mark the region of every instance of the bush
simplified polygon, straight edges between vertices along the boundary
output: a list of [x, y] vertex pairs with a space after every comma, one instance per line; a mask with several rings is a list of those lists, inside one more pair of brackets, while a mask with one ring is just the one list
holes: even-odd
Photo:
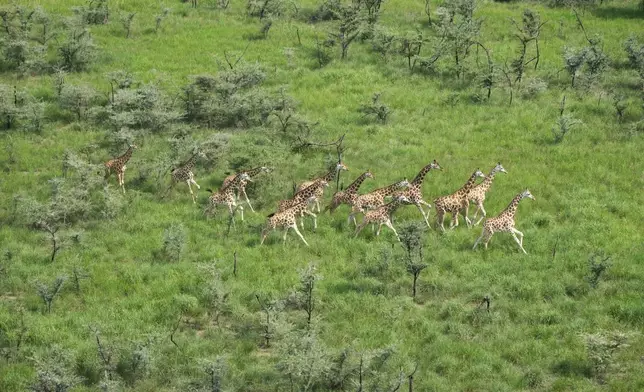
[[37, 392], [49, 392], [53, 391], [60, 392], [65, 392], [72, 389], [81, 382], [81, 379], [75, 375], [71, 369], [73, 368], [74, 356], [70, 351], [66, 351], [55, 344], [45, 352], [37, 355], [34, 360], [36, 371], [36, 380], [28, 387], [30, 391]]
[[70, 112], [75, 116], [77, 121], [80, 121], [84, 119], [88, 109], [98, 103], [98, 93], [91, 87], [80, 85], [65, 85], [61, 92], [59, 99], [59, 104], [61, 108]]
[[594, 334], [583, 334], [584, 341], [585, 340], [588, 358], [592, 366], [594, 376], [600, 383], [604, 383], [606, 374], [611, 367], [615, 367], [614, 355], [617, 350], [628, 346], [627, 342], [630, 335], [618, 331], [612, 332], [606, 332], [602, 331]]
[[187, 239], [187, 235], [184, 225], [180, 224], [173, 224], [166, 229], [163, 234], [163, 238], [162, 249], [163, 253], [168, 260], [176, 262], [179, 261], [185, 249]]
[[530, 99], [536, 97], [547, 90], [548, 86], [547, 82], [539, 78], [527, 78], [522, 86], [521, 95], [524, 99]]
[[76, 26], [72, 22], [66, 38], [58, 48], [59, 66], [64, 70], [70, 72], [78, 72], [86, 70], [93, 62], [96, 56], [96, 48], [90, 35], [87, 29]]

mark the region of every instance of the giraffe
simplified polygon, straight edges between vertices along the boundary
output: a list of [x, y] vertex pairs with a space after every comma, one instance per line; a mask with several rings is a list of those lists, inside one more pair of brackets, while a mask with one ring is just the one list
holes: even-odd
[[[292, 199], [283, 200], [278, 203], [278, 212], [281, 212], [296, 205], [298, 205], [304, 201], [310, 204], [312, 202], [317, 198], [318, 190], [327, 187], [329, 182], [322, 178], [315, 181], [307, 187], [296, 193]], [[317, 229], [317, 215], [311, 211], [307, 210], [303, 210], [300, 215], [302, 218], [302, 228], [304, 228], [303, 223], [303, 215], [306, 214], [313, 218], [314, 225], [314, 229]]]
[[[528, 254], [522, 246], [524, 234], [515, 228], [515, 222], [514, 218], [520, 201], [525, 198], [535, 199], [528, 189], [514, 197], [506, 209], [497, 216], [486, 220], [483, 225], [483, 230], [481, 236], [476, 241], [473, 247], [473, 251], [478, 245], [483, 238], [485, 249], [487, 249], [490, 240], [494, 233], [499, 232], [510, 232], [524, 254]], [[518, 233], [520, 239], [516, 237]]]
[[[444, 218], [446, 213], [449, 212], [452, 214], [452, 220], [450, 223], [450, 230], [458, 226], [458, 216], [461, 210], [465, 209], [469, 202], [467, 198], [468, 193], [474, 185], [477, 177], [485, 178], [485, 176], [478, 168], [470, 177], [463, 187], [454, 193], [449, 195], [440, 197], [434, 200], [434, 204], [437, 212], [437, 220], [443, 232], [445, 231], [444, 226]], [[465, 216], [466, 223], [469, 227], [472, 223], [467, 216]]]
[[200, 152], [196, 152], [186, 161], [171, 171], [171, 183], [165, 193], [169, 192], [176, 182], [186, 182], [189, 188], [190, 193], [192, 197], [193, 203], [196, 203], [196, 199], [192, 189], [191, 184], [194, 184], [200, 190], [200, 186], [196, 183], [192, 170], [196, 163], [197, 158], [205, 155]]
[[370, 209], [374, 209], [384, 204], [384, 198], [393, 194], [401, 188], [409, 187], [409, 183], [407, 179], [394, 183], [385, 187], [379, 188], [371, 192], [358, 196], [352, 206], [352, 211], [348, 218], [348, 222], [353, 221], [357, 228], [357, 223], [355, 217], [356, 213], [365, 213], [366, 210]]
[[235, 195], [235, 191], [241, 182], [250, 180], [250, 176], [246, 173], [242, 172], [234, 177], [232, 181], [215, 192], [209, 189], [207, 190], [212, 193], [209, 199], [209, 204], [214, 210], [218, 204], [226, 204], [234, 222], [234, 212], [239, 209], [242, 221], [244, 220], [243, 215], [243, 206], [237, 204], [237, 199]]
[[366, 178], [374, 178], [373, 174], [369, 170], [363, 173], [352, 183], [343, 191], [339, 191], [334, 194], [331, 203], [325, 209], [325, 211], [328, 210], [332, 213], [342, 204], [347, 204], [352, 206], [358, 196], [358, 190]]
[[360, 232], [366, 225], [370, 223], [373, 225], [378, 224], [378, 229], [375, 236], [379, 236], [383, 224], [385, 225], [393, 231], [399, 241], [401, 240], [391, 222], [391, 217], [394, 211], [403, 203], [412, 203], [404, 194], [398, 194], [392, 201], [366, 213], [363, 221], [356, 229], [354, 237], [357, 237]]
[[[227, 176], [224, 180], [222, 186], [223, 187], [227, 186], [238, 174], [245, 173], [251, 178], [263, 172], [270, 173], [270, 168], [263, 166], [251, 169], [239, 172], [239, 173]], [[245, 190], [246, 185], [249, 181], [243, 180], [245, 181], [240, 181], [236, 188], [236, 196], [239, 200], [239, 195], [242, 194], [244, 195], [246, 202], [252, 211], [255, 212], [250, 202]]]
[[406, 196], [410, 203], [416, 205], [418, 209], [421, 213], [428, 227], [430, 227], [428, 219], [429, 212], [426, 214], [422, 207], [424, 205], [431, 209], [431, 205], [423, 200], [422, 193], [422, 186], [425, 176], [431, 169], [442, 170], [441, 167], [435, 159], [434, 161], [422, 168], [415, 178], [412, 181], [407, 189], [394, 194], [393, 197], [401, 194]]
[[[309, 186], [317, 180], [323, 179], [328, 183], [332, 182], [336, 176], [341, 170], [348, 171], [348, 169], [341, 160], [330, 169], [328, 173], [323, 176], [309, 181], [305, 181], [296, 188], [296, 192], [298, 192]], [[324, 188], [319, 188], [316, 193], [316, 198], [314, 201], [317, 208], [317, 213], [321, 212], [319, 200], [323, 197]]]
[[260, 245], [263, 244], [270, 231], [277, 229], [279, 227], [285, 228], [283, 239], [284, 243], [286, 241], [286, 237], [289, 229], [292, 228], [304, 243], [307, 247], [309, 245], [302, 235], [297, 226], [297, 215], [301, 217], [308, 212], [308, 204], [314, 200], [315, 196], [312, 195], [307, 198], [302, 200], [288, 208], [269, 215], [265, 226], [262, 231]]
[[110, 176], [113, 170], [116, 173], [119, 185], [121, 186], [123, 193], [125, 193], [124, 180], [124, 175], [126, 168], [126, 164], [132, 156], [133, 150], [137, 149], [136, 145], [132, 144], [124, 154], [116, 158], [110, 160], [104, 163], [105, 169], [105, 179], [107, 180]]
[[499, 162], [490, 172], [488, 176], [479, 184], [473, 187], [468, 194], [468, 206], [466, 209], [465, 215], [468, 216], [469, 206], [470, 203], [473, 203], [477, 205], [477, 209], [472, 219], [476, 219], [477, 216], [480, 210], [482, 214], [478, 221], [474, 224], [477, 225], [486, 217], [486, 212], [483, 206], [484, 200], [485, 202], [486, 193], [490, 188], [496, 173], [498, 172], [507, 173], [507, 172]]

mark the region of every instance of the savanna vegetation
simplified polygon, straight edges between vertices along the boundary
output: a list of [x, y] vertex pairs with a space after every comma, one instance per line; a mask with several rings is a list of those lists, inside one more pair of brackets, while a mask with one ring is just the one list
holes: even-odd
[[[558, 0], [519, 2], [468, 0], [195, 0], [188, 1], [30, 0], [3, 3], [0, 12], [0, 391], [542, 391], [644, 391], [644, 301], [644, 206], [644, 3], [638, 0]], [[509, 233], [495, 233], [487, 249], [471, 250], [484, 224], [439, 230], [434, 209], [429, 209], [429, 228], [415, 206], [400, 205], [392, 222], [401, 241], [386, 227], [378, 237], [367, 228], [355, 237], [347, 205], [318, 214], [316, 231], [307, 217], [302, 233], [310, 247], [290, 232], [284, 244], [275, 231], [260, 246], [260, 233], [279, 200], [290, 198], [296, 185], [325, 173], [340, 157], [348, 169], [328, 185], [322, 205], [367, 169], [374, 174], [360, 187], [360, 194], [413, 176], [435, 159], [443, 170], [430, 170], [421, 191], [428, 202], [458, 190], [477, 168], [486, 174], [500, 161], [507, 172], [497, 174], [484, 203], [489, 218], [498, 215], [517, 194], [529, 189], [535, 200], [522, 200], [515, 217], [527, 254], [522, 253]], [[231, 219], [225, 207], [210, 208], [208, 188], [219, 189], [226, 176], [261, 165], [272, 169], [253, 178], [246, 188], [254, 213], [241, 197], [245, 217]], [[114, 173], [104, 179], [105, 162], [124, 153], [133, 145], [121, 188]], [[193, 156], [195, 204], [185, 182], [172, 183], [172, 172]]]

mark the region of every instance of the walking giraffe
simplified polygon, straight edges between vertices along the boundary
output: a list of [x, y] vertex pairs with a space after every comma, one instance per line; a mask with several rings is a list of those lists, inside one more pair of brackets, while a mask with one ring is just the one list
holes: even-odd
[[339, 191], [334, 194], [331, 202], [325, 209], [325, 211], [328, 210], [332, 213], [342, 204], [347, 204], [350, 206], [352, 206], [359, 195], [358, 196], [358, 191], [363, 182], [368, 178], [374, 178], [373, 174], [369, 171], [363, 173], [352, 183], [343, 191]]
[[[328, 186], [328, 182], [323, 178], [315, 181], [307, 187], [296, 193], [292, 199], [282, 200], [278, 203], [278, 212], [281, 212], [305, 201], [309, 204], [314, 201], [317, 196], [319, 189], [323, 189]], [[317, 229], [317, 215], [311, 211], [307, 209], [301, 211], [302, 222], [302, 228], [304, 228], [303, 219], [303, 215], [306, 214], [313, 218], [314, 225], [314, 229]]]
[[[270, 173], [270, 168], [262, 166], [253, 169], [242, 171], [232, 175], [227, 176], [222, 183], [222, 187], [226, 186], [238, 175], [242, 173], [246, 173], [251, 179], [257, 175], [263, 172]], [[252, 211], [255, 212], [250, 202], [245, 190], [246, 186], [250, 180], [242, 180], [236, 187], [236, 196], [239, 200], [240, 193], [244, 195], [246, 202]]]
[[422, 186], [425, 176], [431, 169], [443, 170], [435, 159], [433, 162], [425, 166], [421, 170], [409, 185], [408, 189], [394, 194], [393, 197], [400, 195], [405, 195], [410, 204], [415, 204], [421, 213], [428, 227], [431, 227], [428, 220], [429, 210], [426, 214], [422, 207], [424, 205], [431, 209], [431, 205], [423, 200], [422, 191]]
[[[348, 168], [340, 161], [332, 167], [327, 174], [323, 176], [309, 181], [305, 181], [296, 188], [296, 192], [298, 192], [309, 186], [318, 180], [325, 180], [328, 184], [332, 182], [341, 170], [348, 171]], [[316, 197], [314, 201], [317, 208], [318, 214], [321, 210], [319, 201], [323, 196], [324, 188], [319, 188], [315, 195]]]
[[171, 175], [171, 183], [164, 195], [168, 193], [175, 183], [180, 182], [186, 182], [189, 188], [190, 193], [192, 197], [193, 203], [196, 203], [196, 199], [194, 193], [190, 184], [194, 184], [200, 190], [200, 186], [196, 183], [192, 170], [196, 163], [197, 158], [205, 155], [200, 152], [196, 152], [186, 161], [177, 167], [172, 170]]
[[[525, 198], [535, 199], [528, 189], [514, 197], [506, 209], [497, 216], [486, 220], [483, 225], [483, 230], [481, 236], [476, 241], [473, 247], [473, 251], [478, 245], [483, 238], [485, 249], [487, 249], [490, 240], [494, 233], [499, 232], [510, 232], [522, 251], [526, 254], [528, 254], [522, 246], [524, 234], [515, 228], [515, 220], [514, 218], [520, 201]], [[519, 235], [520, 239], [516, 237]]]
[[110, 160], [104, 163], [105, 169], [105, 177], [106, 181], [111, 175], [112, 171], [116, 173], [118, 182], [122, 189], [123, 193], [125, 193], [124, 180], [124, 175], [126, 168], [126, 164], [130, 159], [134, 150], [138, 147], [133, 144], [128, 147], [126, 152], [122, 155], [116, 158]]
[[308, 204], [314, 200], [315, 196], [310, 196], [307, 198], [302, 200], [288, 208], [269, 215], [265, 226], [262, 231], [260, 245], [263, 244], [270, 231], [275, 230], [279, 227], [285, 228], [283, 238], [283, 242], [285, 243], [288, 230], [292, 228], [304, 243], [307, 247], [309, 245], [297, 227], [297, 216], [303, 217], [305, 213], [313, 214], [308, 209]]
[[477, 209], [474, 214], [473, 219], [477, 219], [476, 218], [480, 210], [482, 214], [480, 218], [474, 225], [478, 225], [486, 216], [486, 212], [483, 206], [486, 196], [486, 194], [490, 188], [495, 176], [496, 172], [508, 173], [499, 162], [491, 171], [487, 177], [479, 184], [473, 187], [470, 191], [468, 195], [468, 206], [466, 209], [465, 215], [468, 216], [469, 206], [470, 203], [473, 203], [477, 205]]
[[237, 204], [237, 199], [235, 195], [235, 190], [242, 181], [250, 181], [250, 176], [246, 173], [242, 172], [234, 177], [234, 178], [216, 192], [209, 189], [207, 190], [212, 193], [209, 199], [209, 203], [213, 210], [215, 209], [218, 204], [225, 204], [227, 205], [233, 221], [234, 223], [234, 212], [239, 209], [242, 221], [244, 220], [243, 213], [243, 206]]
[[352, 206], [352, 210], [348, 218], [348, 222], [353, 221], [355, 226], [357, 227], [357, 222], [355, 216], [358, 213], [365, 213], [366, 210], [374, 209], [379, 207], [384, 204], [384, 198], [391, 195], [402, 188], [409, 187], [409, 182], [405, 178], [404, 180], [394, 183], [385, 187], [379, 188], [371, 192], [358, 196]]
[[383, 224], [393, 231], [399, 241], [400, 239], [391, 221], [391, 217], [394, 211], [403, 203], [410, 203], [410, 200], [406, 196], [401, 194], [396, 196], [392, 201], [366, 213], [362, 222], [356, 229], [354, 237], [357, 237], [360, 232], [367, 224], [371, 223], [372, 225], [378, 224], [378, 229], [375, 236], [379, 236]]
[[[481, 177], [484, 178], [485, 176], [478, 168], [470, 177], [463, 187], [456, 191], [455, 193], [437, 198], [434, 203], [437, 214], [437, 221], [443, 232], [445, 231], [444, 226], [444, 218], [446, 213], [449, 212], [452, 214], [452, 220], [450, 223], [450, 230], [458, 226], [458, 216], [461, 210], [467, 208], [469, 201], [466, 199], [469, 192], [474, 185], [477, 177]], [[472, 224], [467, 216], [465, 216], [465, 220], [468, 227]]]

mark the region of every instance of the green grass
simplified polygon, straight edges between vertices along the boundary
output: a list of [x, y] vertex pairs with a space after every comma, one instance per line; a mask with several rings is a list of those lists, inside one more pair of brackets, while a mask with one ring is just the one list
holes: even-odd
[[[308, 24], [296, 18], [276, 20], [267, 40], [248, 40], [262, 26], [257, 20], [245, 16], [243, 2], [232, 2], [230, 10], [191, 9], [188, 4], [113, 1], [110, 9], [136, 12], [132, 38], [127, 40], [115, 15], [108, 25], [91, 27], [100, 51], [99, 61], [87, 72], [70, 75], [70, 83], [85, 83], [107, 92], [106, 73], [118, 69], [131, 70], [139, 81], [157, 83], [172, 95], [195, 74], [216, 73], [224, 51], [247, 51], [243, 60], [263, 64], [269, 90], [286, 85], [301, 115], [319, 124], [312, 138], [323, 143], [346, 133], [344, 159], [350, 171], [341, 177], [345, 186], [364, 170], [372, 170], [376, 179], [364, 181], [362, 192], [415, 176], [419, 169], [435, 158], [445, 170], [428, 174], [423, 190], [427, 202], [458, 189], [477, 167], [486, 173], [500, 160], [509, 174], [498, 174], [484, 204], [490, 217], [500, 213], [517, 193], [528, 187], [537, 199], [522, 201], [516, 219], [528, 256], [520, 253], [510, 235], [495, 234], [488, 250], [470, 250], [481, 229], [461, 227], [443, 234], [433, 228], [425, 234], [430, 265], [420, 276], [418, 300], [411, 300], [411, 276], [405, 272], [393, 234], [385, 228], [379, 239], [367, 229], [356, 240], [346, 223], [347, 207], [319, 216], [317, 233], [305, 228], [306, 247], [291, 232], [284, 246], [275, 232], [259, 247], [260, 228], [278, 201], [290, 195], [290, 185], [322, 172], [333, 148], [294, 153], [271, 127], [220, 131], [231, 133], [230, 149], [208, 170], [198, 165], [194, 173], [202, 189], [218, 186], [236, 161], [248, 158], [248, 166], [275, 165], [275, 172], [260, 176], [249, 195], [258, 212], [245, 211], [245, 218], [226, 236], [227, 214], [221, 209], [210, 220], [202, 216], [208, 193], [198, 192], [198, 206], [192, 205], [186, 185], [178, 184], [166, 200], [159, 197], [166, 184], [129, 185], [139, 170], [168, 149], [167, 135], [145, 134], [128, 165], [124, 211], [114, 220], [84, 222], [74, 227], [83, 231], [81, 244], [64, 247], [54, 264], [49, 262], [49, 244], [46, 236], [13, 222], [12, 196], [22, 192], [44, 200], [50, 192], [47, 180], [60, 176], [62, 153], [104, 141], [106, 131], [86, 124], [50, 123], [41, 135], [2, 130], [0, 144], [14, 148], [15, 163], [0, 155], [0, 166], [6, 168], [0, 181], [0, 249], [14, 254], [0, 274], [0, 336], [16, 337], [21, 308], [27, 330], [19, 358], [0, 361], [0, 391], [22, 391], [35, 378], [34, 356], [54, 343], [72, 351], [75, 372], [87, 381], [75, 390], [99, 390], [101, 368], [94, 338], [88, 326], [98, 326], [105, 341], [119, 348], [155, 335], [149, 375], [125, 389], [157, 391], [186, 390], [189, 381], [207, 381], [201, 362], [225, 355], [229, 369], [223, 385], [230, 391], [288, 390], [287, 379], [276, 370], [277, 350], [261, 348], [260, 309], [254, 294], [282, 299], [299, 283], [297, 271], [313, 261], [323, 278], [315, 290], [319, 303], [315, 321], [322, 341], [333, 355], [349, 345], [359, 351], [396, 346], [398, 361], [418, 362], [415, 390], [528, 390], [631, 391], [644, 389], [643, 339], [636, 334], [616, 357], [622, 369], [609, 372], [605, 385], [594, 381], [581, 334], [607, 330], [641, 333], [644, 311], [641, 296], [644, 263], [642, 135], [628, 136], [628, 125], [643, 116], [635, 72], [624, 67], [623, 41], [642, 25], [636, 2], [614, 1], [582, 15], [587, 32], [600, 34], [613, 65], [603, 80], [602, 91], [614, 90], [627, 95], [630, 105], [626, 122], [618, 125], [610, 97], [571, 88], [560, 58], [564, 46], [583, 46], [584, 39], [569, 9], [552, 9], [533, 3], [481, 3], [476, 14], [485, 19], [482, 39], [500, 64], [517, 49], [509, 17], [519, 20], [525, 7], [538, 11], [546, 23], [541, 38], [542, 59], [538, 71], [528, 69], [528, 76], [546, 79], [550, 88], [535, 99], [523, 99], [517, 92], [510, 108], [506, 88], [494, 88], [490, 102], [472, 103], [477, 84], [459, 81], [449, 74], [450, 59], [441, 62], [438, 76], [410, 74], [402, 58], [382, 59], [362, 43], [353, 43], [344, 63], [336, 52], [332, 63], [320, 70], [312, 54], [315, 35], [324, 36], [334, 23]], [[383, 5], [381, 23], [401, 33], [418, 27], [428, 32], [421, 2], [391, 0]], [[69, 280], [47, 315], [33, 285], [39, 280], [50, 284], [58, 274], [71, 274], [73, 266], [81, 266], [91, 276], [81, 282], [81, 295], [75, 293]], [[215, 324], [203, 292], [210, 280], [200, 267], [214, 263], [229, 294], [230, 310]], [[178, 264], [155, 260], [166, 227], [181, 222], [188, 232], [186, 251]], [[386, 125], [364, 121], [356, 109], [378, 91], [393, 112]], [[563, 94], [567, 97], [567, 111], [584, 122], [554, 146], [551, 132]], [[0, 83], [23, 87], [49, 100], [53, 98], [50, 76], [20, 78], [7, 72], [0, 76]], [[586, 282], [588, 256], [601, 248], [612, 257], [612, 266], [594, 290]], [[69, 15], [78, 0], [34, 2], [51, 11]], [[395, 226], [422, 219], [414, 207], [403, 207], [395, 216]], [[164, 5], [173, 8], [158, 34], [153, 34], [154, 17]], [[285, 317], [299, 329], [306, 320], [302, 311], [289, 311]], [[101, 147], [90, 159], [94, 164], [110, 159], [110, 153]], [[489, 314], [477, 308], [485, 294], [493, 300]], [[181, 313], [185, 317], [174, 336], [178, 349], [168, 339]], [[394, 251], [389, 268], [383, 267], [382, 252]], [[200, 128], [193, 136], [202, 140], [214, 131]], [[232, 276], [233, 251], [238, 255], [238, 276]], [[285, 47], [295, 48], [291, 65], [283, 53]], [[398, 369], [391, 367], [389, 381], [396, 381]], [[314, 9], [314, 2], [305, 1], [304, 10]], [[300, 31], [302, 46], [297, 45], [296, 28]]]

